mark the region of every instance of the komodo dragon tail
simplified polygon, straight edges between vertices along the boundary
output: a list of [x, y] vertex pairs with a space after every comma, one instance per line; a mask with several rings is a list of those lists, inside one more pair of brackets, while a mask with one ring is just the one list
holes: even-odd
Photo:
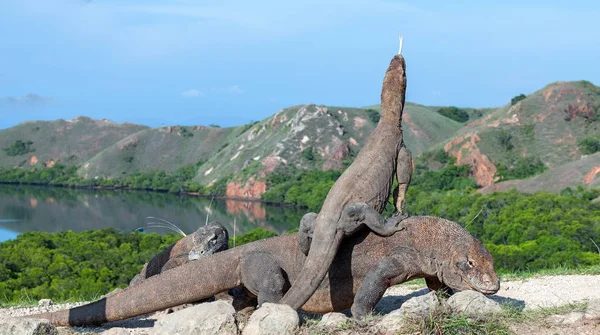
[[[320, 285], [335, 257], [344, 236], [342, 231], [338, 230], [335, 234], [333, 240], [329, 240], [327, 234], [320, 234], [316, 230], [313, 235], [308, 256], [305, 260], [302, 270], [294, 281], [293, 290], [291, 288], [280, 301], [279, 303], [288, 305], [295, 309], [301, 308], [316, 290]], [[314, 257], [316, 255], [319, 257]]]
[[136, 285], [110, 296], [82, 306], [50, 313], [28, 315], [27, 318], [38, 318], [50, 320], [54, 325], [65, 326], [77, 326], [97, 324], [121, 320], [184, 304], [208, 298], [218, 293], [240, 285], [241, 279], [238, 270], [241, 256], [246, 249], [242, 247], [224, 251], [183, 265], [151, 277]]

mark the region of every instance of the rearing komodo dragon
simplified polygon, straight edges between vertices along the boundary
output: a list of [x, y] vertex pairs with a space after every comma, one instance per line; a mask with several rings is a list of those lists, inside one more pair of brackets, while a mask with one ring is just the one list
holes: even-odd
[[[401, 221], [407, 230], [389, 237], [382, 237], [368, 231], [359, 232], [344, 241], [329, 271], [328, 279], [321, 282], [315, 294], [302, 306], [303, 310], [314, 313], [341, 311], [351, 306], [354, 317], [360, 317], [371, 311], [382, 296], [387, 287], [417, 278], [425, 278], [429, 287], [435, 289], [447, 286], [455, 291], [474, 290], [487, 294], [494, 294], [499, 288], [499, 282], [493, 268], [493, 259], [485, 247], [458, 224], [441, 218], [414, 216]], [[46, 318], [54, 324], [75, 326], [96, 324], [124, 319], [211, 297], [217, 293], [242, 285], [258, 297], [259, 303], [279, 301], [288, 287], [297, 280], [306, 257], [297, 244], [296, 233], [254, 242], [205, 257], [153, 276], [140, 283], [108, 297], [86, 305], [62, 311], [26, 316], [33, 318]], [[356, 218], [368, 220], [377, 217], [368, 211], [375, 212], [371, 207], [360, 206], [344, 210], [342, 216], [352, 221]], [[366, 214], [360, 215], [363, 208]]]
[[[300, 308], [311, 296], [322, 281], [330, 266], [344, 236], [351, 235], [355, 231], [344, 226], [344, 221], [340, 219], [343, 208], [353, 202], [363, 202], [381, 214], [389, 197], [395, 173], [399, 185], [394, 194], [395, 199], [396, 215], [402, 215], [406, 191], [412, 175], [412, 157], [404, 145], [401, 124], [405, 98], [406, 85], [405, 64], [404, 58], [399, 54], [393, 57], [384, 77], [381, 95], [381, 119], [354, 161], [343, 173], [331, 188], [315, 221], [314, 234], [307, 259], [298, 278], [280, 302], [296, 309]], [[401, 230], [401, 226], [378, 227], [378, 233], [386, 236]]]

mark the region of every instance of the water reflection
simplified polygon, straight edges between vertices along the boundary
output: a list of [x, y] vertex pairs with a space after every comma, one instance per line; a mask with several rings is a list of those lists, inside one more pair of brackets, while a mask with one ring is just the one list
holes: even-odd
[[[162, 218], [176, 225], [187, 234], [209, 221], [216, 220], [223, 224], [233, 236], [235, 225], [235, 233], [240, 234], [258, 227], [264, 227], [280, 233], [297, 227], [304, 212], [298, 209], [267, 206], [259, 202], [210, 199], [150, 192], [129, 191], [87, 190], [9, 185], [0, 185], [0, 227], [14, 234], [0, 234], [0, 240], [14, 238], [15, 234], [30, 231], [38, 231], [55, 232], [68, 230], [79, 231], [109, 227], [124, 231], [132, 231], [145, 225], [147, 217]], [[154, 231], [165, 234], [167, 229], [154, 229], [145, 227], [145, 231]]]

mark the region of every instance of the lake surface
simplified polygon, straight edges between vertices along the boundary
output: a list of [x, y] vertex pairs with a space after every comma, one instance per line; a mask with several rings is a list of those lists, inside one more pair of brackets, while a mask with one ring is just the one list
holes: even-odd
[[191, 233], [206, 223], [207, 217], [209, 222], [215, 220], [221, 223], [228, 229], [230, 236], [242, 234], [259, 226], [281, 233], [298, 227], [301, 217], [307, 210], [286, 207], [270, 206], [257, 202], [201, 198], [190, 196], [180, 196], [155, 192], [70, 189], [38, 186], [0, 185], [0, 241], [13, 239], [20, 233], [32, 231], [57, 232], [69, 230], [78, 231], [106, 228], [114, 228], [124, 232], [130, 232], [140, 228], [147, 232], [156, 232], [162, 234], [170, 231], [164, 228], [151, 227], [150, 222], [162, 222], [157, 219], [146, 219], [150, 217], [159, 218], [171, 222], [186, 233]]

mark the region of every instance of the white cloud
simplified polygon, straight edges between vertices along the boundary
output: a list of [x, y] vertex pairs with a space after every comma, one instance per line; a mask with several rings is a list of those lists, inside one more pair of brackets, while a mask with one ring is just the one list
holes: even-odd
[[45, 97], [37, 94], [29, 93], [22, 96], [12, 96], [0, 98], [0, 106], [11, 107], [40, 107], [46, 105], [54, 100], [54, 97]]
[[181, 95], [185, 97], [192, 98], [204, 96], [204, 93], [197, 89], [190, 89], [181, 93]]
[[233, 85], [229, 87], [228, 86], [227, 92], [231, 94], [242, 94], [245, 92], [237, 85]]

